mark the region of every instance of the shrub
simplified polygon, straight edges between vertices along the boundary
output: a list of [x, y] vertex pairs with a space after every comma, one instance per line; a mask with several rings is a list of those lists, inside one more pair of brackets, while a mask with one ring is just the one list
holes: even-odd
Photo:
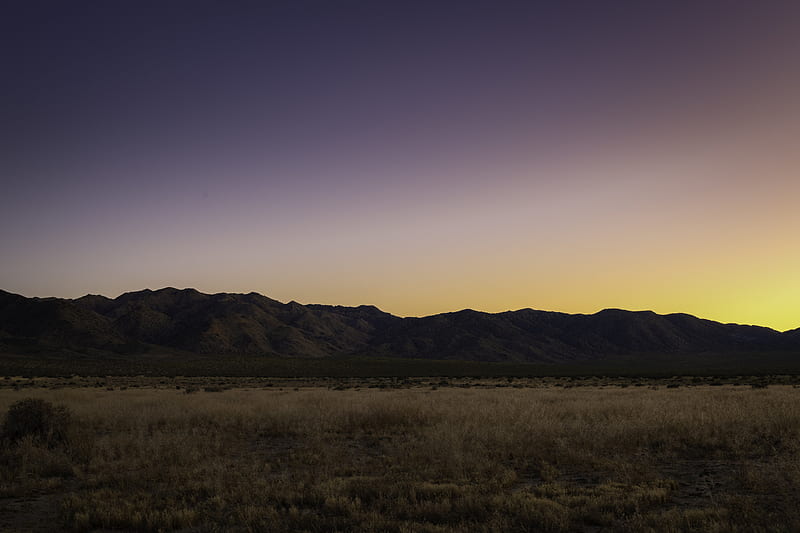
[[2, 437], [12, 442], [16, 442], [27, 436], [37, 439], [49, 447], [55, 446], [66, 442], [70, 418], [70, 411], [65, 406], [56, 406], [49, 402], [39, 399], [28, 398], [16, 402], [10, 406], [2, 427]]

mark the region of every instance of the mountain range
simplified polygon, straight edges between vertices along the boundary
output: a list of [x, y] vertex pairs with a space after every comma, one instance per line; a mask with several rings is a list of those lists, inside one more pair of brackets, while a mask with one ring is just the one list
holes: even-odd
[[604, 310], [594, 314], [571, 314], [525, 309], [494, 314], [467, 310], [418, 318], [401, 318], [367, 305], [352, 307], [283, 303], [258, 294], [205, 294], [192, 289], [166, 288], [125, 293], [114, 299], [92, 294], [77, 299], [29, 298], [0, 290], [0, 352], [61, 351], [128, 354], [165, 352], [173, 353], [262, 355], [305, 358], [345, 356], [369, 356], [486, 361], [558, 363], [593, 360], [632, 354], [677, 354], [788, 351], [800, 351], [800, 329], [782, 332], [763, 327], [720, 323], [684, 314], [660, 315], [650, 311]]

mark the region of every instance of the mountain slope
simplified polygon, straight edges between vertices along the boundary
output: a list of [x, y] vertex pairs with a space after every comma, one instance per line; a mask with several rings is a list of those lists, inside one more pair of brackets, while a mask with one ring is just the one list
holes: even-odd
[[51, 298], [27, 298], [0, 290], [0, 343], [6, 343], [13, 340], [17, 343], [71, 348], [78, 347], [91, 347], [105, 349], [112, 349], [124, 344], [127, 340], [114, 326], [111, 320], [90, 310], [78, 306], [73, 301]]
[[204, 294], [192, 289], [167, 288], [126, 293], [114, 299], [91, 294], [75, 300], [27, 298], [0, 290], [0, 345], [7, 351], [20, 346], [37, 349], [95, 350], [126, 353], [170, 351], [216, 354], [274, 355], [292, 357], [326, 357], [346, 355], [371, 355], [414, 358], [530, 362], [560, 362], [590, 360], [629, 354], [687, 354], [708, 352], [800, 350], [800, 330], [783, 333], [761, 327], [719, 323], [683, 314], [659, 315], [650, 311], [604, 310], [593, 315], [569, 314], [526, 309], [494, 314], [465, 310], [419, 318], [399, 318], [371, 306], [351, 307], [282, 303], [258, 294]]
[[202, 294], [192, 289], [180, 290], [168, 288], [155, 291], [148, 290], [124, 294], [110, 303], [94, 299], [74, 301], [79, 305], [100, 313], [112, 321], [116, 329], [124, 337], [151, 344], [200, 353], [216, 353], [261, 354], [318, 357], [331, 355], [366, 344], [366, 333], [346, 324], [347, 320], [334, 314], [312, 310], [293, 302], [285, 304], [254, 293], [244, 294]]

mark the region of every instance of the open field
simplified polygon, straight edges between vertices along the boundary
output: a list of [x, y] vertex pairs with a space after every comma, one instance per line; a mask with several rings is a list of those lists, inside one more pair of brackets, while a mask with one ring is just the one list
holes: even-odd
[[789, 375], [769, 379], [740, 377], [722, 380], [677, 377], [653, 380], [547, 378], [513, 379], [424, 378], [404, 379], [126, 378], [7, 378], [0, 381], [0, 413], [22, 398], [41, 398], [71, 411], [66, 442], [48, 446], [32, 437], [4, 444], [0, 458], [0, 531], [102, 530], [173, 531], [800, 531], [800, 390]]

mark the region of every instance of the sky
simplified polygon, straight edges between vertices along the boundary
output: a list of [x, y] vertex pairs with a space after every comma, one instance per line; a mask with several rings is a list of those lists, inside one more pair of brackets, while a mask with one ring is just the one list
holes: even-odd
[[0, 288], [29, 296], [77, 297], [89, 293], [111, 296], [144, 288], [193, 287], [204, 292], [258, 292], [282, 301], [350, 305], [371, 304], [400, 316], [419, 316], [468, 308], [491, 312], [525, 308], [589, 314], [608, 307], [687, 313], [719, 321], [762, 325], [782, 330], [800, 327], [800, 7], [796, 1], [555, 2], [305, 1], [9, 1], [3, 3], [0, 25]]

